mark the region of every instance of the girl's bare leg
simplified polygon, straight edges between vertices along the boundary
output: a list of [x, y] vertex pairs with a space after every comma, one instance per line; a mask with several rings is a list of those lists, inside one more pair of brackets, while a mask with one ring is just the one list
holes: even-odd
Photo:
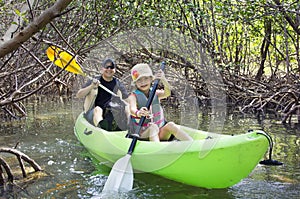
[[142, 138], [148, 138], [148, 136], [150, 141], [158, 142], [160, 141], [158, 133], [159, 133], [159, 129], [157, 125], [155, 124], [150, 124], [150, 125], [142, 134]]
[[168, 140], [172, 134], [178, 139], [182, 141], [189, 141], [194, 140], [189, 135], [177, 127], [174, 122], [168, 122], [165, 126], [160, 129], [160, 131], [159, 136], [160, 140]]

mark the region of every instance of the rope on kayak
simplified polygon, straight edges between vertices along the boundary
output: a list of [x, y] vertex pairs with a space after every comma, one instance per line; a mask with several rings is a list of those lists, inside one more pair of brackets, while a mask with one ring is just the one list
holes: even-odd
[[257, 134], [265, 136], [268, 140], [269, 144], [269, 159], [260, 161], [259, 163], [264, 165], [268, 165], [275, 166], [282, 165], [283, 163], [276, 160], [272, 160], [273, 143], [273, 141], [270, 135], [263, 131], [258, 131]]

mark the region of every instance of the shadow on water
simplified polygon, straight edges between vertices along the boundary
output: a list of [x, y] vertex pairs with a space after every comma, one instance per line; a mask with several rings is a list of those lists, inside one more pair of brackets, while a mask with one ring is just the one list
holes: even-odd
[[[46, 175], [42, 175], [22, 184], [22, 188], [15, 185], [9, 192], [0, 192], [4, 198], [89, 198], [100, 194], [111, 168], [94, 160], [77, 140], [73, 132], [74, 120], [74, 109], [71, 102], [62, 98], [54, 98], [47, 101], [39, 100], [32, 101], [27, 104], [28, 117], [24, 120], [11, 122], [4, 122], [0, 124], [0, 147], [13, 147], [18, 143], [18, 149], [33, 159], [43, 168]], [[248, 116], [235, 116], [229, 115], [224, 126], [223, 133], [238, 134], [243, 133], [250, 129], [262, 129], [270, 134], [275, 142], [273, 157], [285, 164], [283, 166], [273, 167], [258, 165], [249, 176], [234, 186], [227, 189], [204, 189], [185, 185], [162, 178], [154, 175], [142, 173], [135, 174], [134, 185], [134, 190], [125, 194], [115, 195], [111, 198], [178, 198], [205, 198], [209, 199], [222, 198], [226, 199], [237, 198], [298, 198], [300, 191], [300, 176], [299, 153], [300, 137], [299, 129], [292, 127], [288, 128], [271, 119], [266, 119], [259, 123], [256, 118]], [[207, 130], [209, 120], [206, 115], [201, 115], [198, 120], [203, 130]], [[16, 179], [16, 184], [20, 183]]]

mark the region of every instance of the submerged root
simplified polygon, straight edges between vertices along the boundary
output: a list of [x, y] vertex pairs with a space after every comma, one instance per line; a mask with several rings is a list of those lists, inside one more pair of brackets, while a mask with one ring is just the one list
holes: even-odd
[[[12, 164], [9, 158], [4, 159], [3, 157], [0, 157], [0, 193], [9, 192], [14, 188], [12, 187], [17, 187], [22, 190], [21, 186], [18, 185], [21, 184], [25, 184], [28, 182], [45, 175], [41, 172], [39, 172], [43, 169], [32, 159], [25, 154], [15, 149], [9, 148], [0, 148], [0, 153], [5, 153], [14, 155], [17, 158], [18, 162], [17, 168], [21, 170], [21, 172], [17, 172], [19, 171], [14, 167], [16, 167], [13, 162]], [[10, 164], [14, 166], [13, 170], [10, 165]], [[26, 167], [24, 163], [28, 163], [26, 165]]]

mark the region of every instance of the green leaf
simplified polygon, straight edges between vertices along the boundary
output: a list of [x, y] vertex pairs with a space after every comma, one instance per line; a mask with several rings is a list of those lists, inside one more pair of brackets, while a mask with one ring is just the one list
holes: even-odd
[[21, 16], [21, 12], [17, 9], [14, 9], [15, 13], [19, 16]]

